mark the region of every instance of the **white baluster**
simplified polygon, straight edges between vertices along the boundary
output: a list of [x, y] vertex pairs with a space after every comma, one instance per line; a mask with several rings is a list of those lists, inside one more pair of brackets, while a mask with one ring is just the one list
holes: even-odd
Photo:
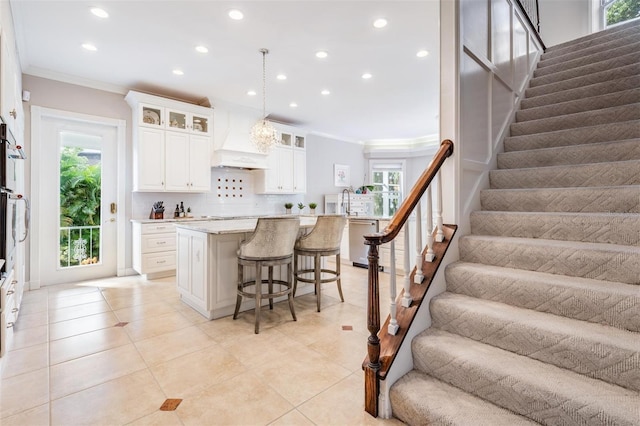
[[424, 280], [424, 276], [422, 268], [423, 266], [423, 260], [422, 251], [423, 247], [422, 242], [422, 225], [421, 204], [419, 201], [415, 209], [416, 215], [416, 272], [414, 276], [414, 283], [419, 284]]
[[436, 238], [435, 238], [437, 242], [444, 242], [443, 223], [442, 213], [443, 207], [442, 209], [443, 204], [442, 193], [442, 185], [441, 172], [439, 171], [437, 175], [437, 184], [438, 186], [436, 202], [436, 225], [437, 227]]
[[410, 280], [410, 255], [409, 257], [410, 249], [410, 235], [409, 230], [407, 225], [405, 225], [404, 238], [404, 250], [405, 254], [404, 259], [404, 291], [401, 303], [403, 307], [407, 308], [411, 306], [412, 298], [410, 292], [411, 283]]
[[397, 291], [396, 290], [396, 269], [395, 246], [395, 240], [390, 241], [390, 321], [388, 327], [388, 334], [394, 335], [398, 332], [399, 327], [396, 316], [397, 309], [396, 304]]
[[435, 254], [433, 250], [433, 244], [434, 240], [433, 235], [433, 217], [432, 198], [432, 194], [431, 185], [429, 185], [426, 192], [427, 208], [426, 227], [427, 251], [425, 255], [425, 260], [432, 263], [435, 258]]

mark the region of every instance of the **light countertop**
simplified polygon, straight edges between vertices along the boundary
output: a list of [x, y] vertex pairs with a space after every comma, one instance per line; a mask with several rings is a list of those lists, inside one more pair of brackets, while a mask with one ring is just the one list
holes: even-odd
[[[227, 234], [253, 232], [256, 226], [258, 218], [243, 218], [239, 219], [211, 220], [206, 222], [198, 221], [197, 223], [189, 224], [189, 222], [180, 222], [176, 224], [177, 228], [185, 229], [212, 234]], [[315, 216], [298, 216], [300, 219], [300, 228], [309, 228], [314, 226], [317, 219]], [[281, 216], [284, 217], [292, 217], [290, 216]]]

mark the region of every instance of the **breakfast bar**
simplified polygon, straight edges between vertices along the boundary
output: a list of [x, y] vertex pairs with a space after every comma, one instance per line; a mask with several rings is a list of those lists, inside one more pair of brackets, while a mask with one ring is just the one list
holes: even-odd
[[[238, 271], [237, 252], [241, 242], [247, 239], [255, 229], [258, 218], [243, 218], [241, 219], [213, 220], [202, 222], [186, 222], [176, 224], [177, 235], [176, 272], [177, 287], [182, 301], [207, 318], [214, 319], [233, 314], [235, 308]], [[307, 233], [314, 227], [317, 218], [313, 216], [300, 216], [300, 233]], [[296, 295], [303, 295], [313, 291], [313, 285], [299, 285]], [[275, 267], [274, 278], [285, 278], [286, 268]], [[251, 299], [242, 302], [241, 311], [253, 309], [255, 304]], [[253, 278], [247, 269], [246, 279]]]

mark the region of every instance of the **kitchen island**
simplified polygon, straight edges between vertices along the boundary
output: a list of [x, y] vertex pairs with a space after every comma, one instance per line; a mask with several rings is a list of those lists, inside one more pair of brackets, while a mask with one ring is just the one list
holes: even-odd
[[[204, 222], [181, 222], [176, 224], [177, 237], [176, 258], [176, 277], [177, 287], [182, 301], [210, 320], [234, 314], [238, 274], [237, 251], [241, 242], [245, 240], [253, 233], [258, 219], [253, 218], [215, 220]], [[300, 216], [300, 233], [306, 233], [312, 229], [316, 221], [315, 216]], [[274, 267], [274, 279], [286, 279], [286, 266]], [[302, 295], [313, 291], [313, 285], [300, 285], [295, 295]], [[254, 309], [254, 300], [245, 300], [241, 306], [241, 311]], [[253, 279], [255, 276], [252, 271], [245, 270], [245, 279]], [[286, 295], [275, 301], [286, 300]]]

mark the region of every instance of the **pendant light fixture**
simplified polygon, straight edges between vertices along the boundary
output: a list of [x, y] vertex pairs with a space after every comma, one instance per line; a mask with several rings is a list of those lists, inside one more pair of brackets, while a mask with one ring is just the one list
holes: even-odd
[[251, 131], [251, 140], [256, 146], [259, 151], [263, 153], [268, 153], [272, 146], [278, 143], [277, 130], [266, 119], [266, 55], [270, 51], [267, 49], [263, 48], [259, 50], [262, 54], [263, 62], [263, 118], [254, 125]]

